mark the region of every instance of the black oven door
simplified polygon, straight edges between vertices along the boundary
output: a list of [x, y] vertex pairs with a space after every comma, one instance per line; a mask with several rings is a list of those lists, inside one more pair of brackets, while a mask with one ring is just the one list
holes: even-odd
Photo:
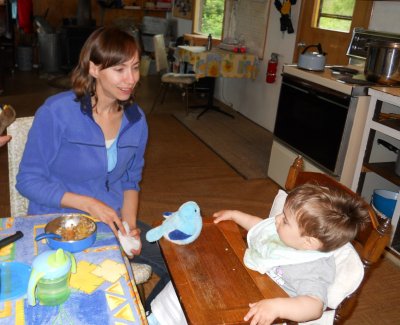
[[338, 158], [349, 108], [351, 96], [336, 91], [284, 73], [283, 77], [274, 132], [274, 137], [286, 144], [297, 152], [303, 155], [334, 174], [337, 173]]

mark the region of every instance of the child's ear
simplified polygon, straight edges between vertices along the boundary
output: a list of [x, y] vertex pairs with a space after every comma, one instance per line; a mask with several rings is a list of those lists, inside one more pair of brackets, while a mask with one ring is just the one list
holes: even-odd
[[306, 247], [310, 250], [320, 250], [322, 247], [323, 246], [321, 241], [317, 238], [315, 237], [307, 236], [305, 237], [305, 241]]

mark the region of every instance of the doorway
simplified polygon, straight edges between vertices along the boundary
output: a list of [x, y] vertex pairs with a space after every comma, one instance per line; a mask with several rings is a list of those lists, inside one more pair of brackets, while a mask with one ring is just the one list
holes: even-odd
[[[357, 0], [355, 4], [353, 16], [349, 33], [341, 32], [313, 27], [314, 15], [315, 12], [320, 0], [302, 0], [301, 7], [296, 44], [302, 44], [309, 45], [321, 43], [323, 51], [327, 53], [326, 58], [326, 64], [344, 65], [348, 65], [348, 57], [345, 55], [352, 36], [352, 31], [354, 27], [359, 27], [368, 28], [373, 5], [373, 1], [365, 1]], [[298, 62], [298, 56], [304, 47], [297, 46], [294, 52], [293, 62]], [[340, 0], [329, 0], [332, 1], [342, 1]]]

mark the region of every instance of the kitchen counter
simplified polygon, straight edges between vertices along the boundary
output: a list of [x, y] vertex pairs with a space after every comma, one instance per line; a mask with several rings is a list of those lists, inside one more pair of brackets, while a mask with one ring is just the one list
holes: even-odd
[[[333, 74], [329, 67], [333, 66], [326, 66], [323, 71], [311, 71], [299, 68], [298, 68], [296, 64], [291, 64], [289, 65], [283, 65], [283, 72], [287, 73], [306, 80], [319, 84], [323, 84], [324, 86], [349, 95], [355, 94], [354, 93], [353, 89], [357, 87], [351, 84], [347, 84], [336, 80], [344, 75]], [[400, 87], [373, 86], [372, 88], [377, 90], [391, 94], [395, 96], [400, 96]], [[363, 68], [359, 66], [352, 65], [348, 65], [345, 67], [358, 70], [361, 75], [363, 74]]]
[[395, 96], [400, 97], [400, 87], [372, 87], [371, 89], [379, 91], [385, 93], [389, 95], [391, 95]]
[[[333, 74], [329, 67], [325, 67], [324, 71], [311, 71], [299, 68], [295, 65], [285, 65], [282, 72], [287, 73], [306, 80], [319, 84], [321, 84], [321, 80], [323, 80], [323, 85], [327, 87], [346, 94], [351, 95], [352, 91], [352, 87], [348, 84], [336, 81], [339, 76]], [[360, 70], [360, 74], [362, 72], [359, 67], [353, 66], [347, 66], [350, 68]]]

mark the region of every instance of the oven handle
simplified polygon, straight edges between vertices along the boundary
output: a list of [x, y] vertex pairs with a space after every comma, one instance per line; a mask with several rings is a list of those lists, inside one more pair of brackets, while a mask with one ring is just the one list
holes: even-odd
[[332, 95], [340, 99], [341, 100], [349, 100], [352, 96], [348, 95], [342, 93], [331, 91], [328, 90], [330, 89], [314, 89], [314, 87], [309, 84], [304, 84], [304, 86], [308, 86], [306, 88], [302, 88], [298, 86], [286, 82], [282, 82], [282, 84], [312, 96], [320, 98], [331, 102], [335, 102], [334, 101], [327, 99], [324, 95]]
[[[346, 109], [350, 108], [348, 104], [342, 104], [337, 101], [331, 99], [324, 96], [324, 94], [333, 95], [329, 92], [325, 92], [327, 91], [321, 92], [310, 88], [308, 89], [304, 89], [285, 82], [281, 83], [284, 84], [289, 87], [293, 88], [304, 93], [308, 95], [319, 99], [333, 104], [342, 108]], [[340, 93], [336, 93], [334, 94], [339, 100], [340, 101], [350, 101], [351, 96], [345, 95]]]

